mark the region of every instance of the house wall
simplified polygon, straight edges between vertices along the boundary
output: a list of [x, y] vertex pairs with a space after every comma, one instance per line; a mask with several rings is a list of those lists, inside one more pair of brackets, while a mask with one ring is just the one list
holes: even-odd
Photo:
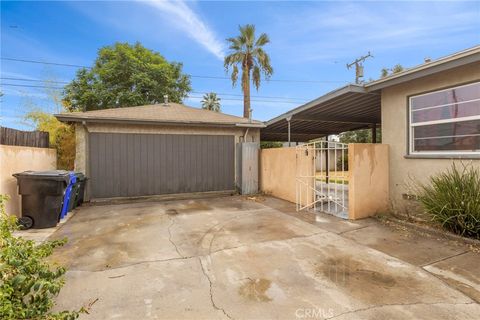
[[0, 145], [0, 194], [6, 194], [10, 196], [10, 201], [7, 202], [6, 207], [6, 212], [13, 215], [21, 216], [21, 198], [18, 194], [17, 181], [12, 175], [12, 174], [30, 170], [36, 170], [40, 171], [57, 169], [56, 168], [57, 157], [55, 149], [18, 146]]
[[400, 213], [406, 213], [418, 210], [416, 201], [404, 199], [408, 194], [412, 194], [412, 181], [425, 182], [430, 176], [448, 169], [453, 162], [471, 162], [475, 167], [480, 167], [480, 159], [466, 160], [467, 159], [429, 158], [406, 158], [408, 141], [408, 124], [407, 120], [408, 110], [408, 97], [417, 94], [480, 80], [480, 63], [475, 63], [412, 81], [387, 88], [382, 90], [382, 142], [390, 146], [389, 173], [389, 188], [391, 209]]
[[[242, 142], [247, 128], [233, 127], [218, 127], [172, 126], [146, 125], [112, 124], [88, 123], [86, 124], [76, 124], [76, 147], [75, 170], [86, 173], [87, 178], [89, 174], [88, 165], [88, 132], [115, 133], [135, 133], [158, 134], [184, 134], [219, 135], [235, 135], [235, 143]], [[249, 128], [245, 142], [260, 142], [260, 130], [257, 128]], [[88, 182], [87, 184], [86, 198], [88, 199]]]
[[306, 183], [301, 185], [302, 193], [301, 199], [299, 196], [300, 203], [305, 204], [312, 202], [314, 195], [312, 190], [314, 182], [313, 175], [314, 169], [313, 152], [306, 154], [303, 152], [298, 152], [294, 146], [289, 148], [278, 148], [264, 149], [260, 150], [260, 190], [266, 194], [295, 203], [296, 203], [297, 187], [296, 179], [298, 175], [310, 176], [312, 178], [306, 178], [302, 180]]
[[348, 210], [349, 214], [349, 219], [359, 219], [372, 216], [378, 213], [384, 213], [388, 211], [389, 207], [389, 151], [388, 145], [382, 144], [348, 144], [349, 180], [349, 194], [349, 206]]

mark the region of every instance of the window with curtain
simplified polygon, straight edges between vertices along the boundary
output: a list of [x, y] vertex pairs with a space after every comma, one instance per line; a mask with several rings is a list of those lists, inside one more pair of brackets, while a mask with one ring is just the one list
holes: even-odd
[[429, 93], [413, 96], [409, 98], [409, 117], [410, 137], [409, 154], [436, 154], [457, 155], [480, 154], [480, 82], [476, 82], [469, 84]]

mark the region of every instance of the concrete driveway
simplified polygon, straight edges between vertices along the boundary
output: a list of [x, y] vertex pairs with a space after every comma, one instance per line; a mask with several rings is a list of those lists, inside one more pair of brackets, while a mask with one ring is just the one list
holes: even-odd
[[[374, 222], [367, 220], [356, 222], [333, 220], [329, 217], [320, 218], [319, 223], [311, 223], [306, 219], [296, 217], [293, 208], [272, 198], [259, 202], [248, 200], [242, 197], [219, 197], [205, 199], [134, 203], [82, 207], [52, 238], [69, 237], [69, 243], [55, 253], [53, 260], [68, 266], [66, 284], [57, 300], [56, 309], [77, 309], [94, 301], [89, 315], [82, 315], [82, 319], [349, 319], [478, 319], [480, 308], [474, 299], [444, 282], [423, 268], [351, 239], [351, 234], [371, 227]], [[461, 254], [453, 249], [448, 254], [453, 256]]]

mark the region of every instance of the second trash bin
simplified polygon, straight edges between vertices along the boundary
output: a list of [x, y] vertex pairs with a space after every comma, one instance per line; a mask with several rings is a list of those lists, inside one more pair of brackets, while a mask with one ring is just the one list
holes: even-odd
[[27, 228], [47, 228], [56, 226], [59, 220], [59, 216], [61, 212], [65, 191], [70, 182], [70, 175], [68, 171], [60, 170], [54, 170], [50, 171], [27, 171], [12, 175], [17, 178], [17, 182], [19, 187], [19, 193], [22, 197], [22, 217], [19, 221]]
[[76, 176], [74, 172], [68, 172], [69, 178], [69, 182], [66, 188], [61, 211], [60, 215], [60, 219], [64, 219], [68, 212], [70, 212], [73, 208], [75, 187], [77, 180]]
[[78, 192], [77, 192], [75, 201], [77, 207], [84, 203], [84, 199], [85, 187], [86, 181], [87, 179], [83, 173], [78, 172], [76, 173], [77, 177], [77, 182], [79, 186], [78, 188]]

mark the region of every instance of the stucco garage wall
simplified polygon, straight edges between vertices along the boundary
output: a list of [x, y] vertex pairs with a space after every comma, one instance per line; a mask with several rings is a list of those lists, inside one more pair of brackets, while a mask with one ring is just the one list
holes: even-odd
[[[421, 182], [427, 181], [428, 177], [449, 168], [453, 162], [461, 162], [462, 160], [446, 159], [434, 159], [406, 158], [408, 141], [408, 124], [407, 120], [408, 106], [408, 96], [449, 87], [480, 80], [480, 64], [476, 63], [453, 69], [431, 76], [390, 87], [382, 90], [382, 142], [390, 146], [390, 158], [389, 162], [390, 168], [390, 197], [392, 208], [396, 211], [404, 212], [412, 209], [412, 200], [404, 200], [402, 195], [411, 193], [412, 178]], [[475, 166], [480, 167], [480, 160], [463, 160], [465, 162], [471, 162]]]
[[41, 171], [46, 170], [55, 170], [57, 161], [55, 149], [28, 147], [20, 146], [0, 145], [0, 194], [6, 194], [10, 196], [10, 200], [6, 206], [7, 213], [20, 216], [21, 212], [21, 198], [18, 194], [17, 181], [12, 175], [12, 174], [29, 170], [37, 170]]
[[[87, 123], [86, 125], [80, 124], [76, 124], [76, 149], [75, 170], [86, 173], [87, 178], [89, 174], [88, 161], [88, 133], [96, 132], [103, 133], [131, 133], [154, 134], [187, 134], [210, 135], [235, 135], [235, 143], [242, 142], [247, 128], [233, 127], [207, 127], [195, 126], [149, 125], [115, 124]], [[260, 129], [249, 128], [245, 142], [259, 142], [260, 138]], [[88, 198], [88, 186], [86, 197]]]

